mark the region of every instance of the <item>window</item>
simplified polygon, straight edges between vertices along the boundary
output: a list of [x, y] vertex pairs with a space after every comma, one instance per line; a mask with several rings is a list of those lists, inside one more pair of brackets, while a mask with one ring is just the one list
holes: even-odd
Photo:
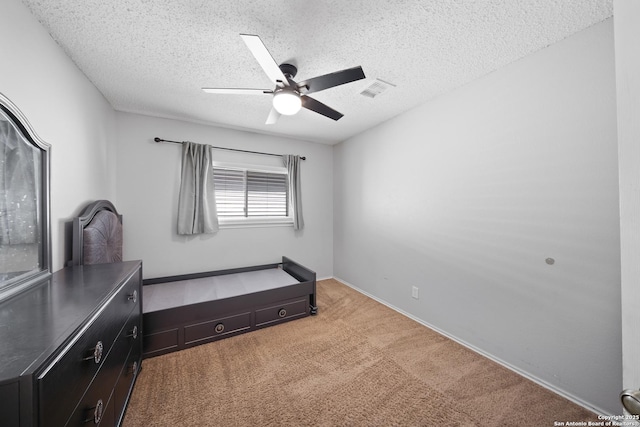
[[292, 224], [292, 217], [290, 216], [287, 174], [285, 168], [272, 168], [272, 170], [260, 170], [237, 167], [214, 165], [214, 176], [217, 213], [220, 225]]

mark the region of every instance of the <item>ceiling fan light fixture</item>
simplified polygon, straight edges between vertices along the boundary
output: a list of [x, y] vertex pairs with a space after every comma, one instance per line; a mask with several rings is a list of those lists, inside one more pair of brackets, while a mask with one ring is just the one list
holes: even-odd
[[300, 95], [296, 91], [292, 90], [281, 89], [276, 92], [273, 97], [273, 106], [280, 114], [285, 115], [295, 115], [301, 108], [301, 102]]

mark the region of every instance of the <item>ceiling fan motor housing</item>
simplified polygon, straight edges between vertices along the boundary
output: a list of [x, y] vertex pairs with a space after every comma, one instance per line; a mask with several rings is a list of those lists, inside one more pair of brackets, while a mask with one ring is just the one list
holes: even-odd
[[284, 63], [284, 64], [279, 65], [279, 67], [282, 72], [288, 79], [292, 79], [296, 76], [297, 72], [297, 68], [293, 65]]

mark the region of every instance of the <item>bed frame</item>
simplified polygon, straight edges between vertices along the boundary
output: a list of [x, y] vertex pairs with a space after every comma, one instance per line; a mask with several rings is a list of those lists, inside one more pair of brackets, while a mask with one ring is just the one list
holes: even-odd
[[270, 269], [281, 269], [300, 282], [292, 285], [261, 291], [155, 311], [145, 312], [143, 316], [144, 328], [143, 358], [151, 357], [175, 351], [311, 315], [317, 314], [316, 297], [316, 273], [286, 257], [282, 257], [282, 263], [175, 276], [144, 280], [142, 285], [172, 284], [180, 281], [205, 278]]
[[[272, 269], [280, 269], [289, 275], [292, 283], [264, 290], [257, 290], [209, 300], [203, 298], [197, 302], [148, 312], [144, 310], [142, 322], [143, 348], [143, 357], [147, 358], [187, 348], [261, 328], [316, 314], [316, 273], [286, 257], [282, 257], [281, 263], [157, 278], [143, 280], [142, 302], [144, 308], [146, 286], [170, 286], [197, 280], [210, 278], [212, 283], [206, 294], [215, 294], [215, 277], [254, 272]], [[79, 216], [73, 219], [72, 258], [68, 265], [78, 265], [122, 261], [122, 217], [110, 201], [99, 200], [88, 205]]]

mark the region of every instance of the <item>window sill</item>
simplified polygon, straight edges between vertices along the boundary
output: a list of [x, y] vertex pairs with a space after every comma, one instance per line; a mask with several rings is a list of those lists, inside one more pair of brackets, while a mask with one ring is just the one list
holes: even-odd
[[284, 227], [293, 226], [293, 219], [289, 217], [284, 218], [236, 218], [232, 219], [228, 218], [223, 219], [219, 219], [219, 229], [242, 228], [250, 228], [273, 227]]

